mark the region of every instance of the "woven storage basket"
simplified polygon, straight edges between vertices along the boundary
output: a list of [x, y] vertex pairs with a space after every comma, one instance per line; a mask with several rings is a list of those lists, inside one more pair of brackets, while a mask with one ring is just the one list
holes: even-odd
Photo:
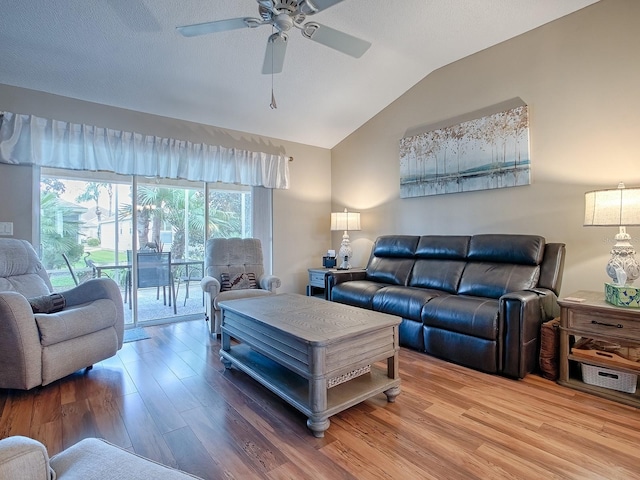
[[539, 366], [543, 377], [552, 380], [557, 380], [559, 371], [559, 329], [560, 321], [559, 317], [541, 324], [541, 346], [539, 356]]
[[636, 390], [637, 380], [637, 375], [622, 372], [602, 367], [581, 363], [583, 381], [588, 384], [633, 394]]

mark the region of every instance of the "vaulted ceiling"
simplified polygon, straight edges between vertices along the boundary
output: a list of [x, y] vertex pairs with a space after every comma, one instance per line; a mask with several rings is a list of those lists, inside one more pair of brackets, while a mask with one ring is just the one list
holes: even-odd
[[[372, 43], [361, 58], [355, 58], [308, 39], [293, 28], [289, 35], [283, 72], [272, 76], [261, 74], [267, 41], [272, 32], [271, 25], [237, 29], [189, 38], [178, 33], [176, 26], [241, 17], [260, 18], [257, 0], [31, 0], [0, 3], [0, 83], [42, 91], [98, 103], [322, 147], [330, 149], [435, 69], [593, 4], [594, 0], [345, 0], [306, 18]], [[270, 108], [272, 87], [278, 108]], [[314, 0], [319, 4], [335, 1]]]

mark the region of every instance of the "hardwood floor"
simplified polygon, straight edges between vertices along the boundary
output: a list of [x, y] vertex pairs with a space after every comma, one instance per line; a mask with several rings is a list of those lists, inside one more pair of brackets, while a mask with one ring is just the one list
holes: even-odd
[[86, 437], [101, 437], [139, 454], [206, 478], [314, 479], [527, 479], [556, 478], [625, 479], [640, 478], [640, 410], [562, 387], [533, 374], [520, 381], [475, 372], [404, 348], [399, 356], [403, 391], [393, 405], [381, 394], [331, 418], [331, 425], [323, 439], [314, 438], [306, 426], [306, 418], [238, 370], [224, 371], [218, 357], [219, 342], [209, 337], [203, 320], [146, 328], [153, 338], [125, 344], [118, 355], [95, 366], [89, 373], [79, 372], [49, 386], [27, 392], [0, 390], [0, 438], [12, 435], [28, 435], [45, 443], [52, 455]]

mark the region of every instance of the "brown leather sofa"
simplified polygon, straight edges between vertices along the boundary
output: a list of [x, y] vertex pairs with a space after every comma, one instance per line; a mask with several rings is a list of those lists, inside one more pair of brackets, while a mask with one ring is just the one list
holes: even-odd
[[560, 289], [565, 257], [565, 245], [561, 243], [547, 243], [543, 237], [531, 235], [486, 234], [470, 236], [418, 236], [392, 235], [379, 237], [374, 245], [365, 271], [347, 270], [327, 274], [327, 296], [329, 300], [400, 316], [399, 338], [400, 344], [453, 362], [486, 372], [521, 378], [536, 367], [539, 348], [540, 327], [543, 322], [554, 317], [558, 313], [557, 299]]

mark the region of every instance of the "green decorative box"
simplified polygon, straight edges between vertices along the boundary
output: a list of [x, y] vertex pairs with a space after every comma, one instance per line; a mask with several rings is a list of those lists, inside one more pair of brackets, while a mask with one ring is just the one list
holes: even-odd
[[640, 308], [640, 288], [632, 286], [626, 285], [621, 286], [610, 283], [605, 283], [605, 299], [607, 302], [617, 306]]

